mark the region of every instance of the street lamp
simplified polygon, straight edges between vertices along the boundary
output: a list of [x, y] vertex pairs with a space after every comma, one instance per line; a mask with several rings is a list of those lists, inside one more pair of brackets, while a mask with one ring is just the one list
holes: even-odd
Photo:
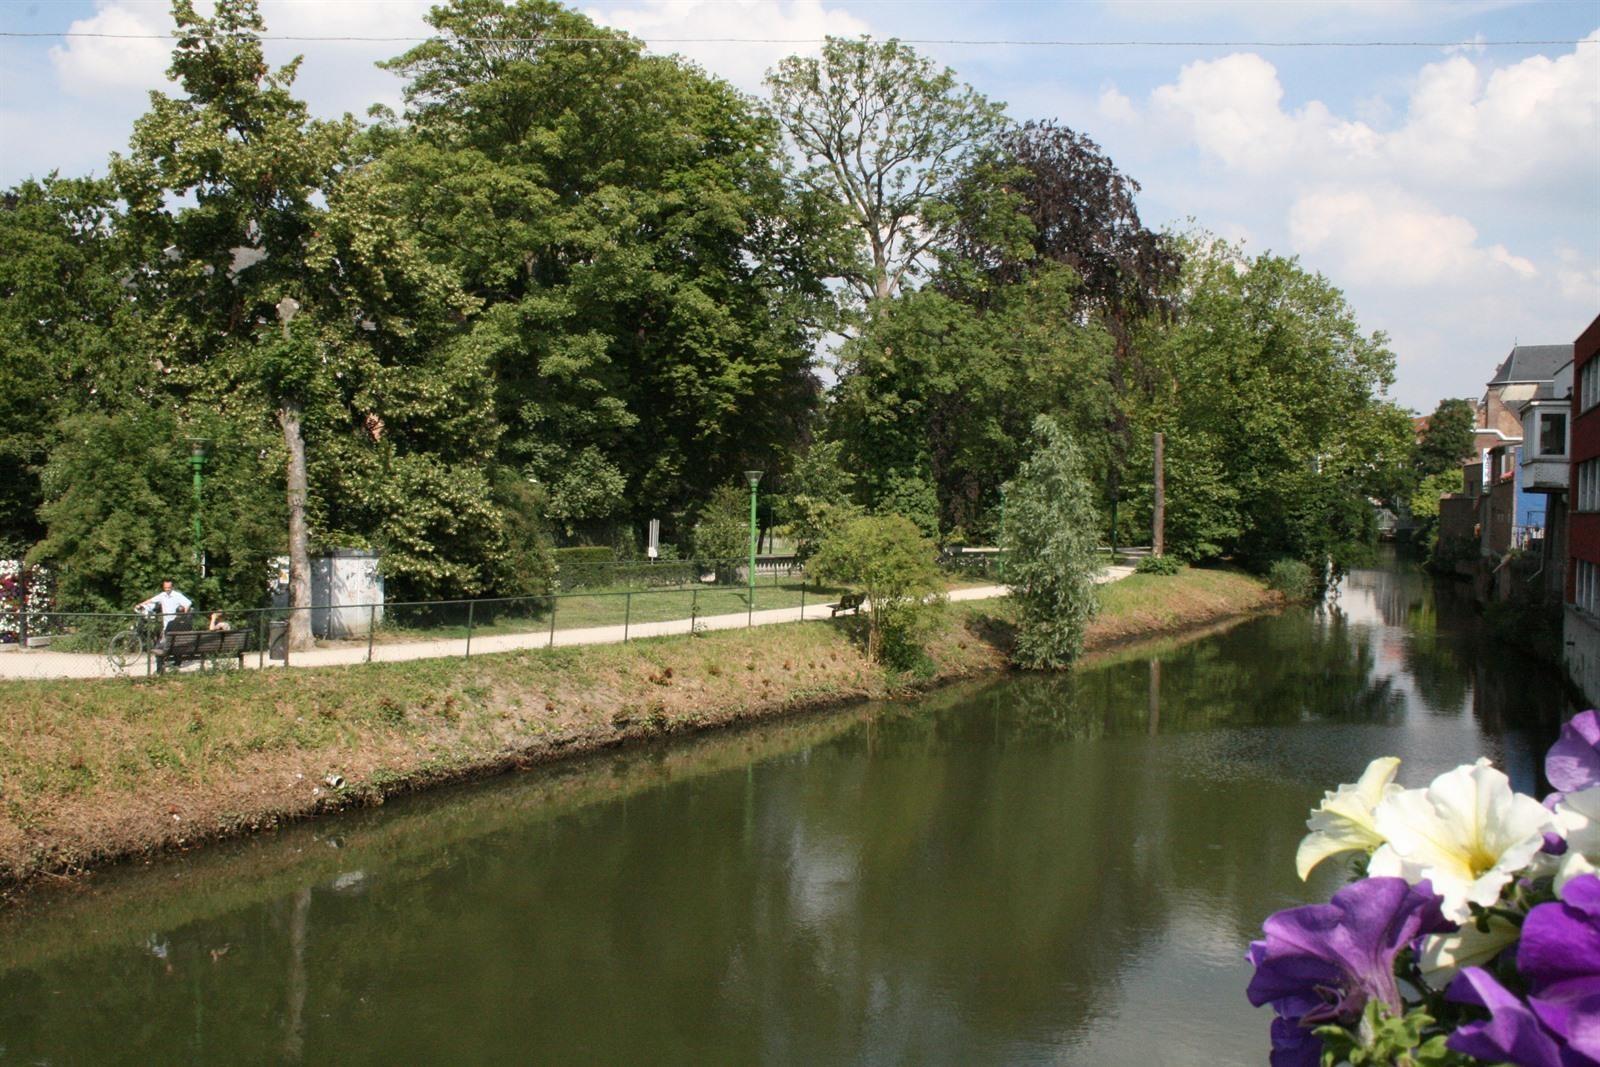
[[755, 565], [757, 541], [757, 487], [763, 475], [762, 470], [746, 470], [744, 473], [750, 488], [750, 515], [749, 538], [748, 577], [749, 610], [753, 612], [755, 593]]
[[189, 462], [192, 474], [193, 508], [193, 532], [195, 557], [201, 578], [205, 577], [205, 559], [203, 547], [202, 515], [203, 493], [203, 468], [208, 455], [210, 441], [202, 438], [190, 438], [186, 440], [189, 448]]

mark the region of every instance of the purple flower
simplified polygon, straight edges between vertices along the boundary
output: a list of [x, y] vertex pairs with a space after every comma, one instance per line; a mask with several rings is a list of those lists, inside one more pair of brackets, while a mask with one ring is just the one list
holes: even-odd
[[1563, 793], [1577, 792], [1600, 784], [1600, 713], [1594, 710], [1587, 710], [1575, 716], [1562, 726], [1558, 739], [1547, 752], [1545, 763], [1546, 776], [1556, 791]]
[[1329, 904], [1300, 906], [1273, 914], [1264, 924], [1265, 939], [1251, 943], [1248, 959], [1257, 968], [1246, 993], [1253, 1005], [1271, 1004], [1278, 1017], [1272, 1028], [1272, 1067], [1314, 1067], [1319, 1063], [1321, 1043], [1310, 1030], [1329, 1023], [1355, 1025], [1369, 1000], [1381, 1000], [1398, 1013], [1402, 1006], [1393, 968], [1397, 951], [1419, 936], [1455, 928], [1441, 916], [1440, 900], [1426, 879], [1413, 886], [1400, 877], [1365, 878], [1336, 892]]
[[1479, 967], [1464, 970], [1448, 990], [1449, 999], [1489, 1009], [1491, 1019], [1462, 1026], [1446, 1043], [1451, 1049], [1491, 1062], [1507, 1062], [1524, 1067], [1600, 1067], [1600, 878], [1585, 874], [1566, 883], [1562, 900], [1533, 907], [1524, 922], [1517, 952], [1517, 968], [1530, 989], [1526, 1001], [1520, 1000]]

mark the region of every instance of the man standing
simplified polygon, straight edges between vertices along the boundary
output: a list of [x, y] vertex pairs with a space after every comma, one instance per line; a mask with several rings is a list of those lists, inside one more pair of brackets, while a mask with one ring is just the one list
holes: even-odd
[[162, 581], [162, 591], [137, 605], [135, 610], [144, 613], [157, 612], [163, 616], [163, 632], [170, 627], [179, 612], [188, 612], [192, 607], [192, 602], [186, 595], [175, 589], [171, 578]]

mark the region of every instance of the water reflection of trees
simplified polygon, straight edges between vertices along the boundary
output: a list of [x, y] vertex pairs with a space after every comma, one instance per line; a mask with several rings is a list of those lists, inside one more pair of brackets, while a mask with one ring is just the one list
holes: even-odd
[[[1164, 1019], [1201, 1016], [1242, 1042], [1217, 1062], [1258, 1059], [1262, 1022], [1243, 1002], [1240, 951], [1267, 912], [1329, 889], [1298, 884], [1290, 862], [1313, 798], [1373, 755], [1347, 740], [1404, 718], [1406, 673], [1434, 707], [1468, 684], [1486, 709], [1516, 705], [1512, 674], [1479, 659], [1476, 683], [1444, 677], [1475, 639], [1412, 584], [1374, 591], [1374, 619], [1401, 618], [1413, 636], [1394, 678], [1378, 654], [1392, 627], [1358, 620], [1359, 584], [1319, 620], [1292, 611], [1152, 656], [1113, 657], [1069, 676], [1021, 676], [878, 711], [845, 728], [810, 726], [806, 744], [706, 750], [712, 768], [698, 773], [675, 755], [636, 755], [616, 775], [571, 776], [580, 804], [517, 806], [514, 793], [480, 793], [361, 852], [367, 878], [338, 887], [328, 878], [165, 931], [161, 955], [132, 943], [8, 972], [0, 980], [0, 1028], [11, 1054], [69, 1061], [222, 1059], [252, 1048], [327, 1060], [755, 1061], [1004, 1061], [1061, 1058], [1074, 1040], [1120, 1012], [1125, 980], [1151, 961], [1178, 961], [1190, 936], [1229, 948], [1159, 1008]], [[1480, 722], [1498, 728], [1497, 711], [1474, 709]]]

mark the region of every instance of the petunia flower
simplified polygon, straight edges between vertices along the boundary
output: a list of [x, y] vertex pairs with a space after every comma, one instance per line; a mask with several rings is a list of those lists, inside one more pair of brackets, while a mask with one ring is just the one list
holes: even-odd
[[1558, 739], [1547, 752], [1545, 763], [1546, 777], [1557, 791], [1565, 793], [1576, 792], [1600, 786], [1600, 712], [1589, 710], [1576, 715], [1562, 726]]
[[1473, 923], [1467, 923], [1454, 932], [1425, 937], [1416, 956], [1423, 978], [1431, 988], [1441, 989], [1463, 968], [1488, 964], [1504, 950], [1518, 942], [1520, 927], [1497, 915], [1489, 917], [1486, 931], [1481, 930]]
[[1580, 791], [1566, 794], [1554, 805], [1553, 817], [1558, 831], [1565, 839], [1566, 849], [1559, 859], [1555, 877], [1555, 885], [1558, 895], [1570, 880], [1585, 873], [1593, 873], [1600, 860], [1600, 785]]
[[1490, 1019], [1463, 1025], [1447, 1041], [1448, 1048], [1490, 1062], [1504, 1062], [1526, 1067], [1595, 1067], [1600, 1064], [1600, 877], [1591, 874], [1574, 878], [1565, 886], [1561, 900], [1536, 906], [1527, 915], [1517, 953], [1517, 968], [1529, 990], [1526, 1000], [1518, 999], [1482, 969], [1464, 969], [1448, 990], [1449, 999], [1489, 1009]]
[[1439, 775], [1426, 789], [1392, 790], [1376, 805], [1374, 823], [1387, 842], [1374, 853], [1368, 868], [1370, 875], [1401, 877], [1414, 884], [1426, 879], [1444, 899], [1443, 911], [1447, 919], [1460, 923], [1470, 919], [1470, 903], [1488, 906], [1497, 901], [1504, 886], [1545, 846], [1545, 832], [1558, 830], [1549, 811], [1533, 798], [1514, 793], [1507, 777], [1484, 760]]
[[1356, 851], [1370, 853], [1385, 842], [1374, 823], [1374, 810], [1387, 791], [1399, 788], [1392, 784], [1401, 760], [1392, 756], [1372, 760], [1356, 783], [1340, 785], [1336, 790], [1326, 792], [1322, 804], [1311, 813], [1306, 825], [1311, 832], [1301, 842], [1296, 857], [1297, 871], [1303, 881], [1314, 867], [1331, 856]]
[[1316, 1027], [1331, 1023], [1355, 1025], [1369, 1001], [1380, 1000], [1396, 1013], [1403, 1008], [1393, 969], [1397, 952], [1415, 938], [1450, 928], [1439, 912], [1439, 899], [1426, 882], [1414, 886], [1399, 878], [1366, 878], [1337, 891], [1328, 904], [1302, 906], [1278, 912], [1264, 922], [1265, 939], [1251, 943], [1248, 959], [1256, 968], [1246, 994], [1253, 1005], [1271, 1004], [1278, 1018], [1272, 1029], [1272, 1067], [1313, 1067], [1320, 1062], [1320, 1041], [1308, 1036]]

